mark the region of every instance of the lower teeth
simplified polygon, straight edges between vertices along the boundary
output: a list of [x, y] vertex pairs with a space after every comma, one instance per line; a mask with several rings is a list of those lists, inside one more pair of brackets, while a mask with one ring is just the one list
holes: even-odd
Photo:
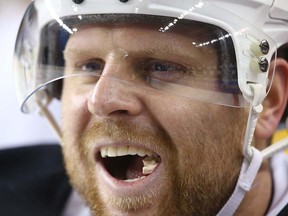
[[154, 170], [158, 164], [157, 161], [156, 163], [157, 158], [151, 157], [147, 157], [143, 159], [143, 165], [144, 165], [142, 169], [142, 173], [145, 175], [151, 174]]
[[127, 179], [123, 181], [125, 182], [129, 182], [129, 183], [138, 181], [142, 179], [146, 178], [146, 176], [150, 174], [154, 171], [158, 164], [158, 162], [156, 162], [157, 158], [151, 157], [147, 157], [143, 159], [143, 165], [144, 165], [142, 169], [142, 172], [144, 176], [139, 177], [131, 179]]
[[138, 178], [132, 179], [127, 179], [123, 181], [125, 182], [130, 182], [128, 183], [133, 182], [135, 182], [145, 178], [147, 176], [143, 176]]

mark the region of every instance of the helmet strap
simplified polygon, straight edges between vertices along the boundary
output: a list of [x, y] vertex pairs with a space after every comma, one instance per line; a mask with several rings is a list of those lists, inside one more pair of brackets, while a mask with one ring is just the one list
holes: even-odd
[[47, 107], [47, 106], [42, 104], [41, 101], [37, 100], [37, 104], [40, 110], [40, 115], [44, 116], [46, 120], [47, 120], [49, 124], [52, 128], [54, 132], [55, 132], [57, 137], [61, 144], [62, 137], [62, 133], [60, 127], [55, 119]]
[[263, 157], [259, 150], [253, 147], [251, 147], [252, 155], [251, 161], [248, 159], [244, 157], [240, 173], [235, 190], [234, 191], [231, 196], [227, 202], [217, 215], [217, 216], [221, 216], [234, 215], [234, 214], [239, 207], [247, 191], [248, 192], [253, 187], [253, 183], [260, 168], [263, 160]]

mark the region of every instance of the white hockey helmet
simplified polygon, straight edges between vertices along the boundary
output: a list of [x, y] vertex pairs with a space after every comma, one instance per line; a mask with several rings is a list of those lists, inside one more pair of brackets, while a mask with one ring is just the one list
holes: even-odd
[[[274, 71], [273, 67], [269, 68], [271, 60], [277, 56], [276, 49], [288, 42], [288, 5], [285, 0], [248, 0], [244, 1], [232, 0], [210, 0], [206, 1], [192, 0], [183, 0], [179, 1], [169, 0], [35, 0], [30, 5], [24, 17], [20, 28], [15, 47], [14, 68], [16, 79], [17, 92], [22, 112], [32, 112], [39, 103], [46, 105], [53, 98], [60, 98], [61, 92], [61, 79], [71, 76], [64, 73], [65, 63], [63, 56], [66, 43], [71, 35], [77, 34], [78, 30], [84, 25], [115, 24], [134, 24], [147, 26], [160, 34], [180, 33], [190, 38], [189, 45], [192, 52], [197, 49], [204, 53], [211, 47], [217, 54], [217, 67], [208, 64], [216, 59], [207, 59], [204, 63], [192, 61], [190, 67], [185, 67], [183, 79], [171, 80], [159, 79], [149, 75], [145, 75], [146, 87], [154, 88], [161, 91], [206, 102], [235, 107], [245, 107], [253, 103], [253, 92], [249, 84], [254, 83], [262, 85], [264, 90], [262, 101], [269, 90]], [[82, 70], [77, 73], [72, 76], [87, 76]], [[102, 72], [93, 73], [89, 72], [89, 76], [100, 76]], [[167, 42], [167, 46], [176, 46], [176, 38], [175, 43]], [[145, 68], [140, 72], [145, 74]]]

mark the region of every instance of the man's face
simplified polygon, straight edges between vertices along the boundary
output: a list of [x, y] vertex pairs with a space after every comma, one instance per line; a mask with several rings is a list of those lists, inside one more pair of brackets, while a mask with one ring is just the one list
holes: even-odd
[[67, 171], [75, 188], [84, 196], [95, 215], [215, 215], [233, 191], [242, 161], [241, 148], [246, 118], [246, 110], [225, 107], [201, 102], [154, 89], [149, 84], [147, 77], [168, 82], [177, 80], [186, 75], [186, 69], [197, 63], [213, 65], [217, 65], [217, 53], [212, 49], [206, 48], [199, 50], [191, 46], [191, 38], [171, 33], [165, 34], [151, 30], [147, 27], [127, 26], [123, 25], [115, 26], [98, 25], [83, 28], [70, 38], [65, 51], [66, 75], [80, 72], [87, 73], [101, 73], [101, 77], [80, 76], [65, 79], [62, 97], [63, 137], [64, 153]]

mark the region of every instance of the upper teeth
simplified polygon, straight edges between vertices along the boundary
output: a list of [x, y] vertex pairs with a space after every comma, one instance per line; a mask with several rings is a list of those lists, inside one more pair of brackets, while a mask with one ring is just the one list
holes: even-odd
[[108, 157], [113, 157], [131, 155], [138, 155], [142, 157], [147, 156], [151, 156], [156, 153], [151, 152], [151, 151], [136, 147], [132, 146], [118, 146], [116, 147], [102, 147], [100, 151], [101, 155], [103, 158]]

